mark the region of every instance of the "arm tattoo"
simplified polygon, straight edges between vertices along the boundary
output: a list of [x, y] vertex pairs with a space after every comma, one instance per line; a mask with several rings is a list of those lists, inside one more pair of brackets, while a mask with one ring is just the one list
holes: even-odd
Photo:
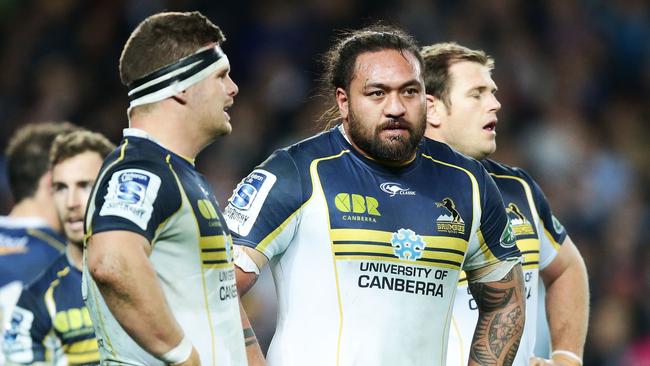
[[245, 341], [245, 346], [248, 347], [248, 346], [256, 344], [257, 342], [256, 336], [252, 328], [245, 328], [243, 330]]
[[488, 283], [476, 283], [470, 284], [470, 289], [479, 309], [479, 316], [470, 353], [470, 358], [480, 365], [511, 365], [515, 358], [524, 326], [525, 308], [525, 299], [523, 295], [523, 278], [521, 266], [517, 264], [501, 281]]

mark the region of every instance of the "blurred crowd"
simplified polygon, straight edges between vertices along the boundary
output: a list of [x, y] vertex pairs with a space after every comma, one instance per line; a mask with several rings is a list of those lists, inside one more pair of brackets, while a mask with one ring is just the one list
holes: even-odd
[[[528, 170], [542, 186], [558, 218], [563, 222], [588, 264], [592, 301], [590, 327], [585, 356], [585, 365], [650, 365], [650, 199], [650, 135], [646, 129], [650, 124], [650, 23], [650, 2], [643, 0], [516, 1], [446, 0], [357, 0], [246, 0], [242, 1], [150, 0], [1, 0], [0, 9], [0, 147], [3, 151], [12, 132], [29, 121], [68, 120], [105, 134], [117, 143], [126, 124], [127, 89], [120, 84], [117, 67], [121, 48], [132, 29], [149, 14], [165, 10], [200, 10], [222, 28], [228, 39], [224, 47], [232, 66], [231, 75], [241, 90], [232, 109], [233, 135], [219, 140], [199, 156], [198, 165], [212, 183], [223, 207], [236, 183], [275, 148], [286, 146], [323, 128], [317, 119], [331, 100], [319, 92], [320, 60], [339, 28], [357, 28], [379, 21], [400, 26], [415, 36], [423, 45], [452, 40], [469, 47], [483, 49], [497, 60], [494, 75], [502, 108], [499, 115], [496, 159]], [[262, 345], [267, 346], [274, 327], [274, 296], [271, 277], [267, 271], [254, 291], [245, 298]], [[6, 214], [12, 203], [0, 154], [0, 214]]]

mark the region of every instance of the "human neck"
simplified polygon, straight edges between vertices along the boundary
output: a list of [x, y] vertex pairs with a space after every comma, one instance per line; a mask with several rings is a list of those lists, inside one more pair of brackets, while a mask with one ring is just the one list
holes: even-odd
[[428, 127], [425, 132], [425, 137], [445, 144], [449, 146], [455, 150], [463, 154], [471, 157], [477, 160], [480, 160], [486, 157], [481, 156], [476, 156], [470, 152], [465, 150], [462, 146], [458, 146], [452, 143], [450, 143], [438, 129], [430, 128]]
[[208, 145], [210, 141], [206, 141], [206, 136], [189, 126], [187, 121], [169, 115], [165, 116], [160, 113], [153, 111], [144, 116], [138, 117], [133, 117], [130, 124], [132, 128], [136, 128], [144, 131], [152, 137], [167, 149], [189, 160], [193, 160], [204, 147]]
[[66, 247], [66, 254], [71, 264], [76, 268], [81, 271], [83, 264], [83, 253], [81, 247], [77, 244], [71, 243], [73, 242], [68, 241]]
[[33, 218], [35, 217], [43, 220], [47, 225], [49, 227], [57, 231], [60, 231], [60, 225], [58, 217], [53, 207], [53, 203], [49, 202], [44, 202], [36, 198], [25, 198], [15, 205], [7, 216], [14, 218]]

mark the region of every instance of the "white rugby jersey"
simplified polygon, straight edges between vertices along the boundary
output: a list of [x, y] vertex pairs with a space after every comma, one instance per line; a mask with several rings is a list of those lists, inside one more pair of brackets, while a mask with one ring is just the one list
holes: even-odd
[[[567, 234], [564, 228], [552, 214], [548, 203], [541, 189], [533, 179], [523, 170], [511, 167], [486, 159], [481, 162], [497, 184], [503, 198], [508, 216], [517, 239], [517, 245], [523, 256], [523, 271], [525, 283], [526, 315], [524, 331], [515, 360], [512, 365], [527, 366], [534, 353], [539, 295], [538, 286], [540, 280], [539, 271], [552, 262]], [[450, 331], [447, 366], [467, 366], [472, 339], [478, 318], [477, 305], [468, 288], [465, 274], [462, 272], [453, 311], [452, 326]]]
[[[176, 319], [199, 353], [202, 365], [246, 365], [246, 355], [232, 260], [232, 240], [225, 225], [214, 194], [207, 181], [190, 162], [159, 145], [140, 130], [127, 129], [120, 147], [107, 157], [93, 191], [86, 217], [86, 236], [113, 230], [127, 230], [143, 235], [152, 245], [150, 260], [157, 274], [168, 303]], [[108, 308], [88, 270], [84, 254], [84, 273], [82, 289], [95, 329], [103, 365], [140, 365], [147, 366], [164, 364], [138, 346], [121, 327]]]
[[269, 258], [278, 297], [278, 319], [276, 331], [267, 356], [268, 365], [298, 366], [309, 365], [444, 365], [451, 307], [461, 268], [472, 270], [520, 255], [515, 245], [504, 207], [495, 184], [480, 164], [452, 151], [448, 146], [433, 142], [428, 146], [420, 146], [414, 161], [401, 168], [388, 168], [366, 158], [353, 149], [338, 127], [275, 153], [238, 185], [224, 212], [235, 243], [255, 248]]

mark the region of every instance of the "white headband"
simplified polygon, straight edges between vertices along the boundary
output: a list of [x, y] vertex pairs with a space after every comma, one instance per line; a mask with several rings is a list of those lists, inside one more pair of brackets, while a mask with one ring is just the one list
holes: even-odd
[[155, 71], [142, 78], [135, 81], [129, 85], [129, 90], [128, 94], [130, 99], [129, 111], [134, 107], [163, 100], [179, 93], [202, 80], [217, 70], [228, 65], [229, 63], [228, 59], [219, 46], [215, 46], [206, 49], [202, 49], [193, 54]]

